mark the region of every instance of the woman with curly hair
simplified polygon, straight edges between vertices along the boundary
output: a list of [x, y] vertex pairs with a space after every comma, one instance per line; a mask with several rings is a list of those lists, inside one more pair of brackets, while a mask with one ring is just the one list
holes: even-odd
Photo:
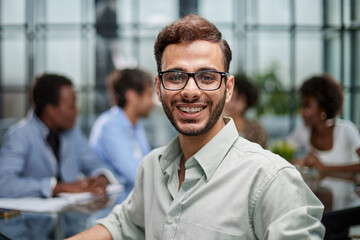
[[[360, 170], [359, 158], [360, 154], [360, 137], [359, 132], [355, 125], [350, 121], [337, 118], [340, 114], [342, 110], [343, 100], [343, 93], [341, 85], [334, 80], [330, 75], [324, 74], [325, 75], [314, 76], [304, 82], [300, 89], [301, 97], [301, 114], [304, 124], [297, 127], [289, 137], [289, 141], [293, 143], [299, 149], [305, 150], [307, 155], [296, 162], [301, 166], [308, 166], [317, 168], [321, 176], [334, 176], [340, 172], [352, 172]], [[325, 178], [320, 182], [320, 186], [330, 189], [333, 195], [333, 204], [332, 209], [334, 210], [359, 204], [359, 198], [355, 196], [353, 183], [343, 179]]]

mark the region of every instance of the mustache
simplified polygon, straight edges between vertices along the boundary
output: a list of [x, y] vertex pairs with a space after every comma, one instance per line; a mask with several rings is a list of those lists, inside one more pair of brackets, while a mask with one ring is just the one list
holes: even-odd
[[196, 103], [200, 104], [211, 105], [211, 101], [207, 100], [203, 101], [201, 101], [198, 99], [191, 100], [183, 99], [174, 99], [171, 101], [171, 105], [177, 104], [180, 103], [191, 104]]

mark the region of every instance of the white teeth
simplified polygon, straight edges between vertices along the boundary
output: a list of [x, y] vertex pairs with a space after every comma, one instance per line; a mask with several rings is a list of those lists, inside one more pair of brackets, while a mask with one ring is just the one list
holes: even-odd
[[195, 113], [200, 111], [204, 108], [199, 107], [197, 108], [195, 108], [181, 107], [180, 106], [180, 110], [184, 112], [191, 113]]

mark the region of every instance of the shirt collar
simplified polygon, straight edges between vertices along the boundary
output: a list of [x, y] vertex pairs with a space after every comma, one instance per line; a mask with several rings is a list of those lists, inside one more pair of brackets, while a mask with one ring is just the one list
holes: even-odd
[[[239, 136], [237, 130], [233, 121], [231, 118], [224, 118], [226, 124], [224, 128], [203, 147], [196, 153], [194, 154], [193, 158], [197, 161], [204, 172], [208, 181], [211, 178], [229, 150], [238, 137]], [[162, 155], [159, 156], [159, 163], [162, 170], [164, 172], [170, 173], [170, 167], [173, 162], [178, 158], [182, 151], [180, 145], [179, 139], [177, 136], [165, 149]]]
[[239, 136], [235, 124], [231, 118], [224, 118], [226, 123], [225, 127], [202, 148], [193, 156], [197, 161], [203, 170], [206, 176], [207, 181], [212, 177], [216, 170], [219, 166], [230, 149]]
[[126, 127], [130, 127], [135, 129], [139, 128], [141, 124], [140, 123], [139, 118], [135, 125], [133, 125], [128, 117], [124, 111], [120, 106], [114, 105], [116, 106], [112, 106], [110, 110], [112, 112], [119, 115], [123, 120], [122, 124]]
[[50, 130], [49, 129], [41, 120], [35, 113], [31, 108], [28, 112], [27, 118], [31, 121], [35, 123], [34, 124], [39, 130], [43, 138], [44, 138], [45, 140], [48, 135]]

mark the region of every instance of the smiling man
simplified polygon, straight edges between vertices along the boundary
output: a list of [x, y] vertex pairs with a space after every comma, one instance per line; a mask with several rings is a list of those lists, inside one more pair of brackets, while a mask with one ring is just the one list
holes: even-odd
[[306, 185], [295, 168], [283, 159], [240, 137], [232, 120], [222, 118], [223, 105], [230, 100], [233, 91], [234, 77], [228, 74], [231, 57], [231, 50], [216, 27], [206, 20], [196, 15], [189, 15], [164, 28], [158, 35], [155, 45], [155, 54], [158, 70], [155, 81], [157, 94], [169, 119], [180, 134], [169, 145], [153, 151], [143, 159], [138, 168], [134, 190], [123, 204], [117, 206], [108, 217], [99, 221], [99, 225], [78, 235], [73, 239], [207, 239], [322, 239], [325, 231], [319, 220], [322, 216], [323, 206]]

